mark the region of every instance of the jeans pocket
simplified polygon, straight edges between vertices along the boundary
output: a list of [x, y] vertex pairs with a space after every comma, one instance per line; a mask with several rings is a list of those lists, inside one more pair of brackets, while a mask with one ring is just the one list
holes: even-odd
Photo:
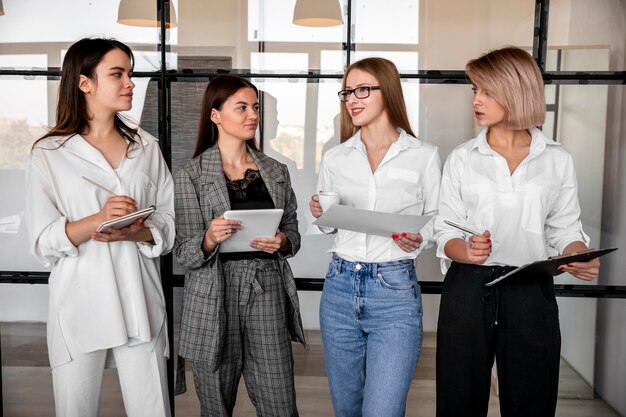
[[377, 279], [381, 286], [387, 289], [398, 291], [408, 291], [413, 289], [417, 285], [415, 272], [413, 270], [403, 269], [394, 269], [396, 270], [381, 271], [377, 273]]
[[331, 262], [329, 264], [326, 275], [325, 279], [330, 279], [337, 275], [339, 269], [336, 261], [335, 260], [331, 260]]

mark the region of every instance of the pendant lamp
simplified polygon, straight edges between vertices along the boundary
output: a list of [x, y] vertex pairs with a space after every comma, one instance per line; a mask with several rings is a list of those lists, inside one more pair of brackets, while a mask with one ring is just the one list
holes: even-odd
[[343, 22], [342, 18], [341, 7], [338, 0], [297, 0], [294, 10], [293, 19], [293, 23], [297, 25], [313, 27], [328, 27], [341, 25]]
[[[118, 23], [128, 25], [134, 26], [151, 27], [160, 26], [160, 22], [157, 18], [156, 0], [121, 0], [118, 11]], [[172, 28], [177, 26], [177, 22], [175, 10], [173, 6], [173, 2], [169, 0], [169, 19], [164, 26], [167, 28]]]

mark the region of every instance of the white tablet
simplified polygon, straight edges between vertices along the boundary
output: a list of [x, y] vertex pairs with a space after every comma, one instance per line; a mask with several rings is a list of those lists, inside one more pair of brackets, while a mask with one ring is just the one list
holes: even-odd
[[229, 210], [224, 213], [224, 218], [229, 219], [240, 220], [243, 229], [234, 231], [230, 237], [219, 245], [219, 252], [223, 253], [234, 252], [248, 252], [257, 250], [250, 246], [250, 242], [256, 238], [266, 238], [275, 236], [279, 226], [284, 210], [282, 209], [260, 209], [256, 210]]
[[109, 228], [120, 229], [130, 225], [140, 218], [147, 219], [155, 210], [155, 206], [150, 206], [150, 207], [122, 216], [104, 222], [97, 228], [96, 232], [102, 233], [106, 232]]

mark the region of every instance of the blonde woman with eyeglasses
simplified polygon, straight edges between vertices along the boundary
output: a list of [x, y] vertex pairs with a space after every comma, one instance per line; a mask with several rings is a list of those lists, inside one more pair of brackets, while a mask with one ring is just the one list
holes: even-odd
[[[433, 226], [431, 222], [420, 230], [399, 230], [392, 235], [384, 237], [343, 230], [321, 229], [326, 233], [337, 233], [331, 250], [333, 254], [324, 285], [320, 308], [320, 321], [325, 360], [335, 415], [339, 417], [400, 417], [405, 414], [406, 400], [421, 349], [422, 339], [422, 314], [421, 293], [415, 270], [415, 260], [421, 252], [432, 244]], [[317, 190], [338, 192], [342, 205], [388, 213], [420, 215], [434, 215], [437, 211], [440, 180], [440, 160], [437, 148], [416, 138], [409, 124], [398, 72], [394, 64], [384, 58], [367, 58], [354, 63], [346, 70], [339, 96], [341, 103], [341, 144], [328, 151], [322, 159]], [[317, 194], [310, 200], [310, 211], [315, 218], [323, 214]]]

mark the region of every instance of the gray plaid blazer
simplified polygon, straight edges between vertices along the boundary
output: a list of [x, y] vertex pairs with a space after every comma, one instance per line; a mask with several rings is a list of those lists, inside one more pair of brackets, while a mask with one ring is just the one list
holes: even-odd
[[[215, 371], [220, 362], [226, 328], [226, 318], [224, 306], [225, 283], [217, 246], [206, 258], [201, 248], [205, 232], [212, 220], [231, 208], [218, 147], [213, 146], [192, 160], [176, 173], [175, 184], [176, 241], [174, 250], [178, 260], [186, 268], [182, 318], [179, 343], [179, 357], [205, 362]], [[302, 343], [306, 347], [299, 308], [296, 286], [287, 258], [296, 254], [301, 246], [296, 213], [297, 203], [291, 184], [287, 167], [262, 153], [248, 148], [276, 207], [285, 209], [279, 227], [291, 243], [291, 254], [279, 254], [281, 275], [289, 301], [288, 309], [289, 327], [293, 340]]]

